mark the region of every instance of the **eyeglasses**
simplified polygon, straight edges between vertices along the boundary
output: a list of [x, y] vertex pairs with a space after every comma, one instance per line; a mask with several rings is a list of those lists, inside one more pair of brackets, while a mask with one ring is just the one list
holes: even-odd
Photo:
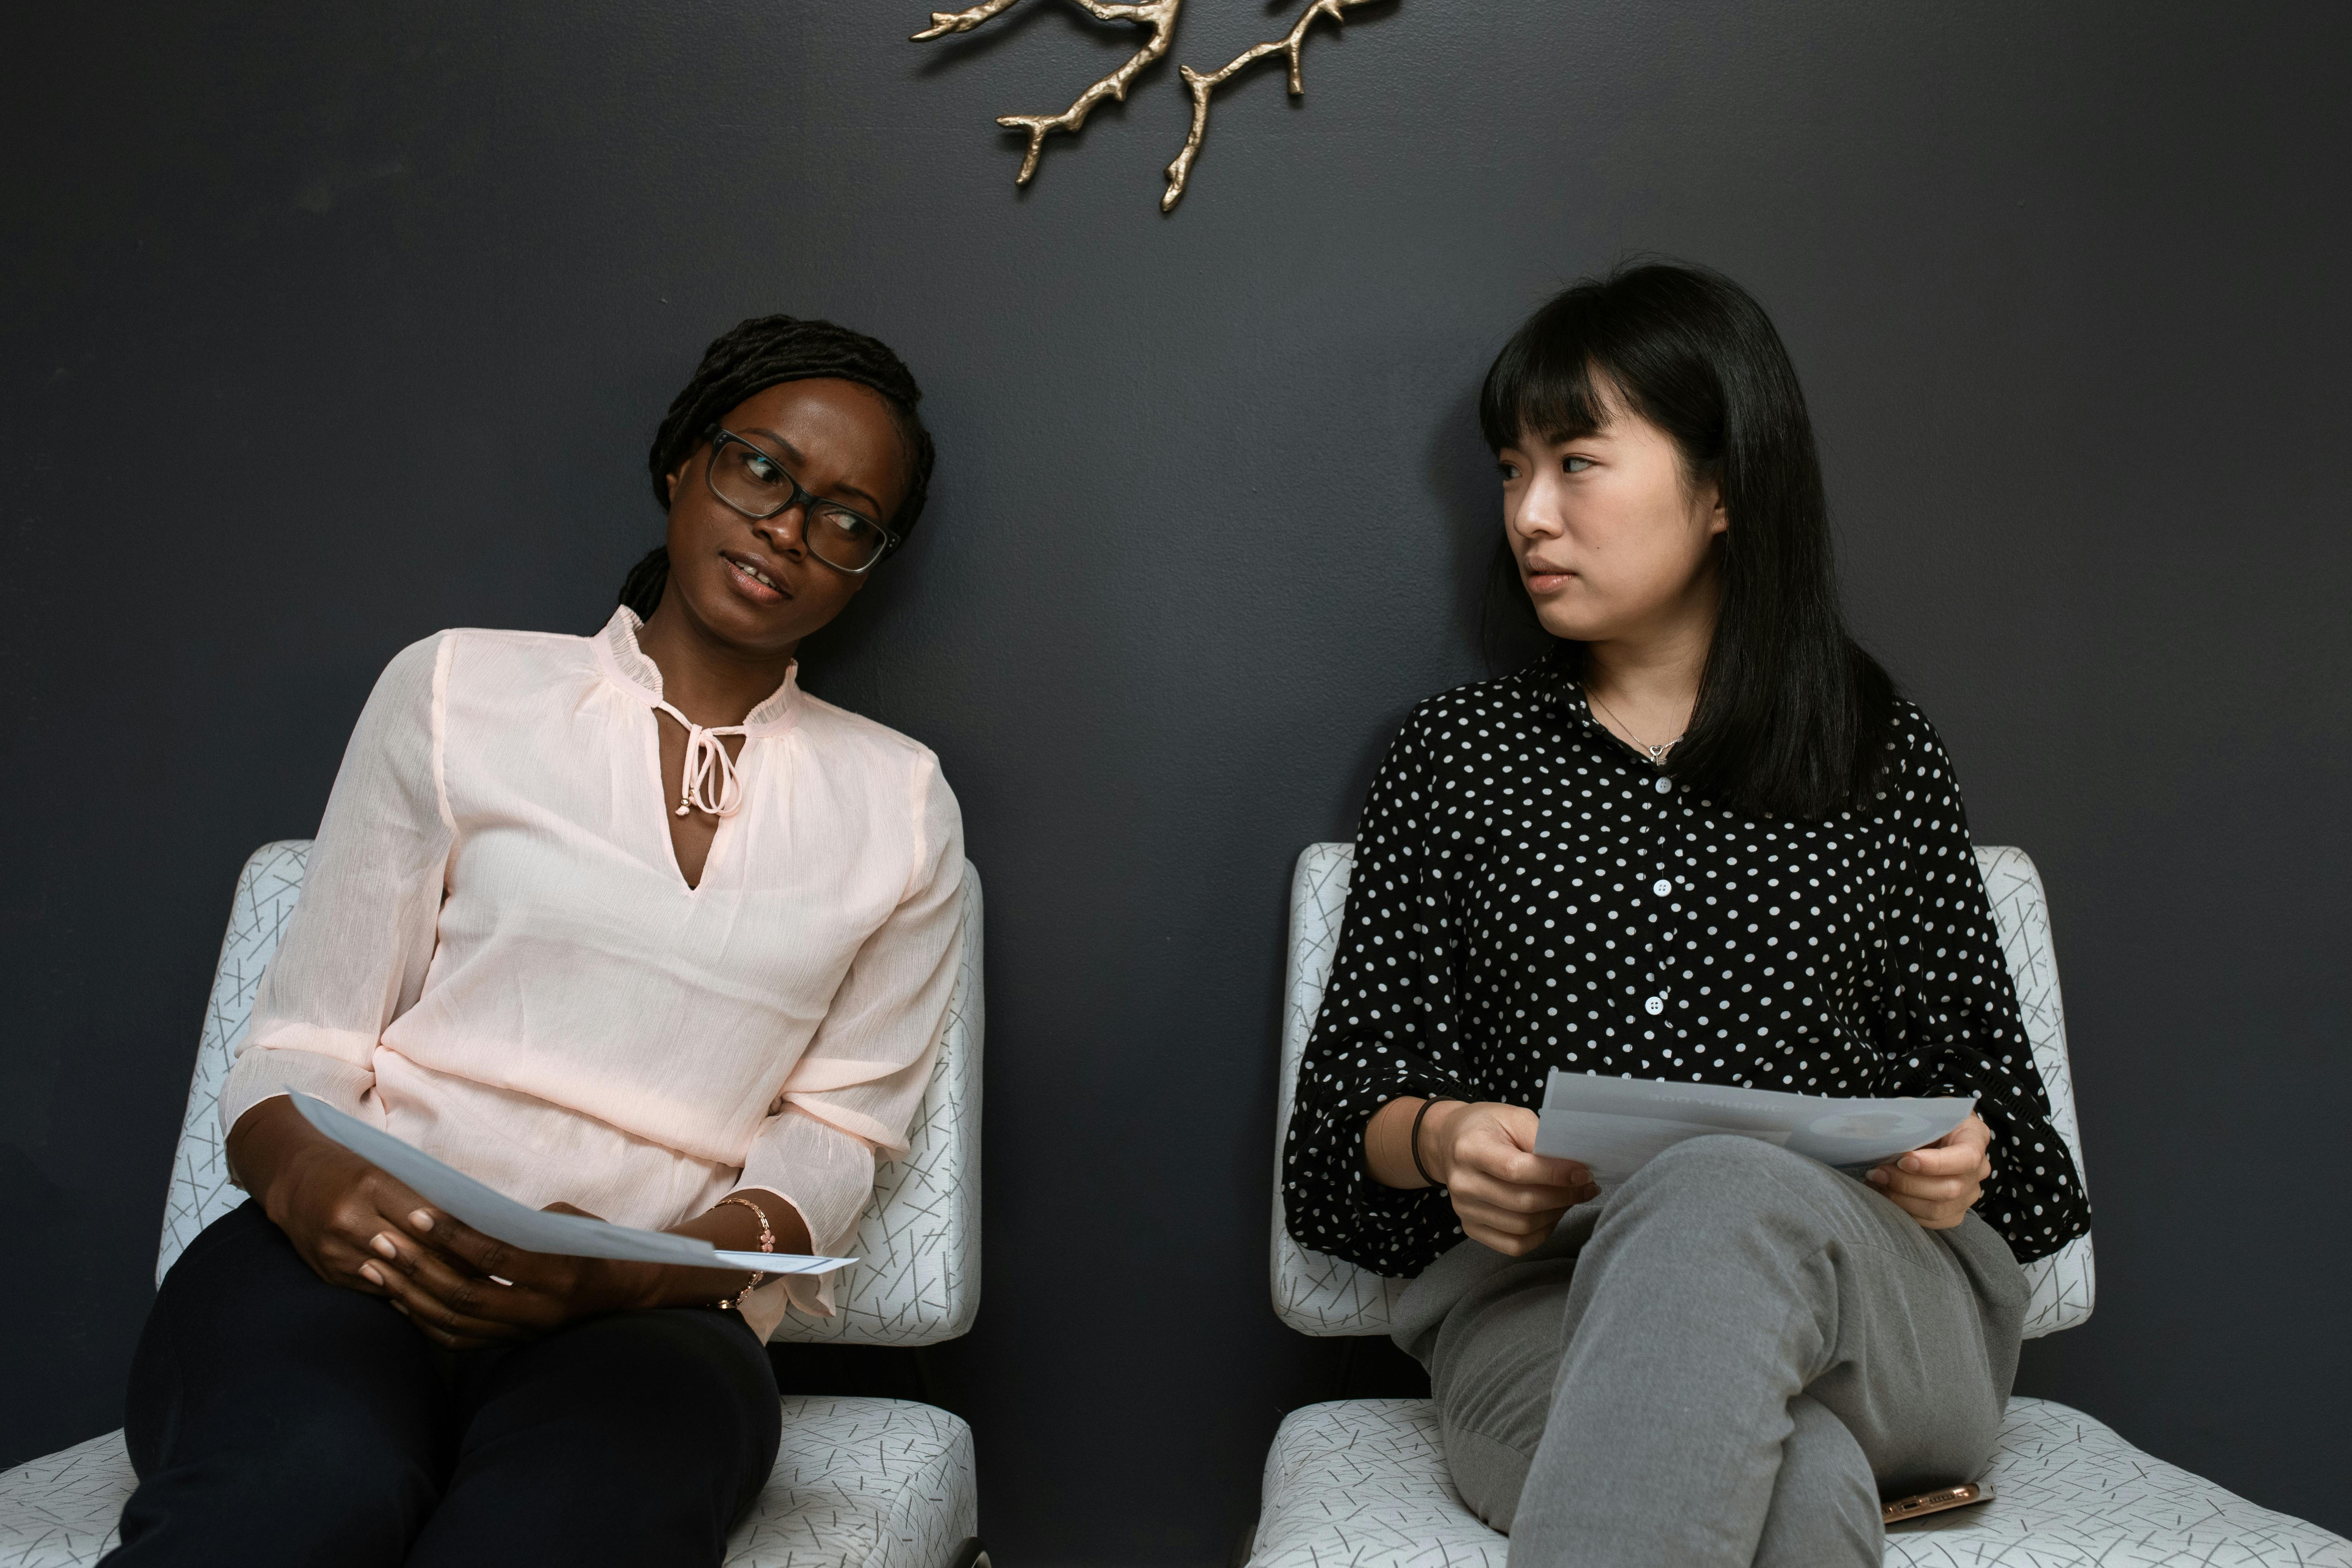
[[898, 546], [898, 537], [864, 513], [812, 494], [777, 459], [744, 437], [720, 427], [713, 430], [705, 478], [712, 493], [730, 508], [754, 521], [771, 519], [796, 507], [803, 509], [803, 540], [811, 553], [836, 570], [854, 574], [865, 573]]

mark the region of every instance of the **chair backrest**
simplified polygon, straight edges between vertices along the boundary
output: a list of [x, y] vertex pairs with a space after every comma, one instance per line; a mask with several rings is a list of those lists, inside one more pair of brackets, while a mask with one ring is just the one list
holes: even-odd
[[[1287, 1233], [1284, 1206], [1282, 1162], [1301, 1057], [1313, 1029], [1340, 930], [1354, 848], [1349, 843], [1312, 844], [1300, 856], [1294, 877], [1276, 1130], [1271, 1267], [1272, 1293], [1276, 1315], [1295, 1329], [1317, 1336], [1366, 1335], [1388, 1332], [1391, 1307], [1405, 1284], [1297, 1244]], [[2081, 1145], [2046, 900], [2035, 866], [2021, 848], [1979, 847], [1976, 851], [2034, 1056], [2052, 1103], [2053, 1121], [2083, 1170]], [[2024, 1269], [2032, 1287], [2024, 1333], [2032, 1338], [2076, 1325], [2090, 1316], [2095, 1290], [2092, 1239], [2087, 1234]]]
[[[777, 1333], [778, 1340], [908, 1346], [933, 1343], [967, 1332], [977, 1312], [980, 1281], [980, 1119], [983, 1019], [982, 897], [979, 875], [968, 864], [963, 882], [964, 921], [961, 966], [937, 1062], [910, 1128], [908, 1156], [878, 1168], [875, 1194], [848, 1250], [860, 1259], [835, 1281], [836, 1315], [826, 1321], [790, 1313]], [[244, 1194], [229, 1182], [215, 1108], [263, 973], [299, 898], [311, 843], [295, 839], [264, 845], [239, 874], [201, 1038], [164, 1216], [157, 1279], [204, 1227], [244, 1201]]]

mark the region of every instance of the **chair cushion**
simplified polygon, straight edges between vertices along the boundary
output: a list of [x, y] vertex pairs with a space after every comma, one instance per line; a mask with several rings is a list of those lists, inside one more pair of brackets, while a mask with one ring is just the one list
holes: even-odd
[[726, 1568], [945, 1568], [956, 1545], [978, 1532], [974, 1450], [970, 1426], [955, 1415], [923, 1404], [875, 1398], [788, 1396], [783, 1401], [784, 1431], [775, 1467], [751, 1513], [731, 1536]]
[[1321, 1568], [1337, 1562], [1351, 1568], [1507, 1568], [1508, 1539], [1488, 1529], [1462, 1503], [1446, 1473], [1432, 1401], [1375, 1398], [1309, 1405], [1288, 1415], [1278, 1428], [1265, 1468], [1261, 1512], [1246, 1568]]
[[[1996, 1500], [1901, 1526], [1888, 1534], [1885, 1563], [1905, 1568], [2352, 1568], [2352, 1542], [2251, 1502], [2132, 1447], [2108, 1427], [2063, 1405], [2022, 1398], [2011, 1400], [1991, 1475]], [[1282, 1423], [1266, 1463], [1263, 1507], [1249, 1568], [1506, 1568], [1508, 1540], [1486, 1527], [1462, 1504], [1445, 1476], [1433, 1411], [1427, 1400], [1342, 1401], [1301, 1408]]]
[[121, 1433], [117, 1430], [0, 1474], [0, 1568], [86, 1568], [114, 1545], [120, 1513], [133, 1487], [134, 1479]]
[[[754, 1508], [731, 1536], [726, 1568], [944, 1568], [956, 1544], [978, 1532], [973, 1450], [970, 1428], [956, 1416], [927, 1405], [895, 1400], [792, 1396], [782, 1400], [783, 1435], [775, 1467]], [[136, 1483], [121, 1433], [115, 1431], [0, 1475], [0, 1568], [87, 1568], [115, 1543], [119, 1515]]]

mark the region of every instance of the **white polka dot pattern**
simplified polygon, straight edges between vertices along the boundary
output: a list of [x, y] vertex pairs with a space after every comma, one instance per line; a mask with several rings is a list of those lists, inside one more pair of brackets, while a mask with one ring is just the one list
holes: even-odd
[[[1298, 1065], [1318, 1016], [1344, 913], [1354, 849], [1350, 843], [1309, 845], [1297, 860], [1292, 889], [1273, 1205], [1271, 1274], [1275, 1309], [1286, 1324], [1318, 1337], [1387, 1333], [1391, 1306], [1409, 1281], [1380, 1276], [1351, 1263], [1300, 1246], [1287, 1231], [1281, 1179]], [[1975, 851], [2039, 1073], [2051, 1099], [2053, 1121], [2081, 1171], [2082, 1151], [2053, 943], [2042, 885], [2030, 856], [2015, 847], [1979, 847]], [[2023, 1332], [2032, 1339], [2076, 1325], [2089, 1318], [2095, 1298], [2093, 1237], [2086, 1232], [2050, 1256], [2023, 1265], [2031, 1289]]]
[[[2352, 1542], [2254, 1503], [2134, 1448], [2105, 1426], [2069, 1407], [2036, 1399], [2011, 1400], [1990, 1479], [1999, 1494], [1994, 1501], [1899, 1527], [1885, 1539], [1887, 1568], [2352, 1568]], [[1247, 1568], [1507, 1568], [1508, 1542], [1465, 1508], [1446, 1479], [1433, 1405], [1426, 1400], [1341, 1401], [1296, 1410], [1279, 1427], [1265, 1465], [1262, 1511]]]
[[1360, 1156], [1363, 1121], [1401, 1094], [1537, 1104], [1551, 1068], [1840, 1094], [1975, 1094], [1994, 1135], [1995, 1173], [1978, 1209], [2024, 1261], [2048, 1255], [2087, 1229], [2087, 1206], [2065, 1142], [2053, 1129], [1944, 748], [1916, 707], [1898, 703], [1884, 773], [1866, 806], [1816, 823], [1748, 818], [1701, 797], [1607, 734], [1575, 689], [1541, 667], [1446, 693], [1416, 709], [1390, 751], [1364, 806], [1350, 897], [1322, 1007], [1297, 1079], [1283, 1179], [1289, 1228], [1300, 1245], [1391, 1276], [1413, 1275], [1461, 1237], [1442, 1191], [1395, 1192], [1372, 1182]]

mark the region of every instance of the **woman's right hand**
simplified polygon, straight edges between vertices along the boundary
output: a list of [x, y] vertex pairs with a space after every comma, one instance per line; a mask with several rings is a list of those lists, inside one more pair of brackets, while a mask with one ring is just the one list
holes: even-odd
[[1422, 1133], [1423, 1162], [1445, 1187], [1466, 1236], [1512, 1258], [1526, 1255], [1546, 1241], [1569, 1208], [1597, 1196], [1600, 1190], [1582, 1163], [1533, 1152], [1538, 1119], [1534, 1110], [1505, 1104], [1440, 1101], [1424, 1119]]
[[1523, 1256], [1546, 1241], [1568, 1209], [1600, 1194], [1588, 1169], [1580, 1163], [1534, 1153], [1538, 1115], [1532, 1110], [1493, 1102], [1435, 1101], [1422, 1114], [1423, 1100], [1408, 1098], [1391, 1101], [1371, 1119], [1365, 1134], [1367, 1159], [1376, 1179], [1391, 1187], [1411, 1188], [1425, 1185], [1412, 1161], [1412, 1125], [1418, 1116], [1420, 1166], [1445, 1188], [1466, 1236], [1507, 1256]]
[[[226, 1145], [231, 1171], [322, 1281], [381, 1298], [407, 1312], [392, 1283], [386, 1259], [420, 1252], [439, 1265], [430, 1275], [445, 1284], [478, 1279], [477, 1270], [434, 1244], [427, 1206], [412, 1190], [309, 1126], [287, 1097], [264, 1100], [237, 1120]], [[457, 1349], [511, 1343], [536, 1331], [524, 1325], [455, 1312], [445, 1318], [436, 1340]]]

